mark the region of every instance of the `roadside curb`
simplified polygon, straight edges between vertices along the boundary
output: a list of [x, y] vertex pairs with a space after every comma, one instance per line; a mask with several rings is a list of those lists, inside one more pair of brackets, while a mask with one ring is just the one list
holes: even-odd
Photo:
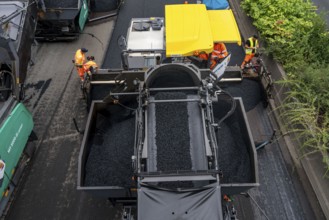
[[[298, 150], [299, 143], [290, 135], [284, 135], [280, 144], [283, 152], [289, 153], [290, 158], [293, 162], [293, 166], [304, 189], [306, 195], [317, 219], [329, 219], [329, 181], [323, 178], [324, 169], [321, 166], [322, 160], [319, 161], [320, 153], [302, 158]], [[230, 5], [238, 24], [243, 41], [257, 32], [256, 28], [252, 24], [251, 18], [246, 15], [240, 7], [241, 0], [237, 1], [229, 0]], [[274, 88], [274, 92], [275, 100], [270, 100], [270, 106], [274, 122], [283, 135], [287, 133], [280, 118], [276, 109], [282, 102], [279, 96], [283, 94], [283, 92], [280, 87], [279, 89]], [[286, 75], [281, 66], [279, 66], [274, 60], [265, 59], [265, 62], [270, 70], [271, 70], [272, 76], [278, 79]], [[316, 164], [320, 164], [320, 166], [313, 166]]]

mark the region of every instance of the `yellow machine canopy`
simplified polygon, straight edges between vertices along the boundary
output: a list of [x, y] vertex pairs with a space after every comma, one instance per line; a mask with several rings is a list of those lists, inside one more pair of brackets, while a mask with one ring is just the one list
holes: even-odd
[[238, 27], [233, 14], [231, 10], [211, 10], [207, 11], [204, 4], [177, 4], [173, 5], [165, 5], [166, 47], [166, 57], [189, 56], [193, 55], [194, 51], [204, 51], [208, 53], [212, 52], [214, 42], [233, 43], [241, 44], [241, 39]]

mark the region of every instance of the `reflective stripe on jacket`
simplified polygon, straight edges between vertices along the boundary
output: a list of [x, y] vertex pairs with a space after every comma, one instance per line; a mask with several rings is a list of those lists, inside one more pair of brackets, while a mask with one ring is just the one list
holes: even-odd
[[196, 51], [194, 52], [194, 56], [195, 56], [201, 59], [202, 60], [208, 60], [208, 54], [203, 51], [199, 52], [201, 51]]
[[98, 68], [97, 64], [93, 61], [88, 61], [88, 62], [83, 65], [83, 66], [85, 70], [85, 71], [89, 71], [91, 66], [94, 68]]
[[213, 59], [217, 57], [220, 59], [225, 58], [228, 54], [226, 47], [224, 43], [215, 43], [214, 46], [213, 51], [211, 55], [212, 60]]
[[[251, 47], [253, 48], [258, 46], [258, 42], [257, 38], [254, 42], [252, 37], [251, 36], [248, 40], [250, 43], [250, 47]], [[256, 49], [246, 48], [246, 54], [252, 54], [256, 52], [256, 50], [254, 50]]]
[[76, 51], [75, 58], [75, 64], [77, 67], [81, 67], [85, 62], [86, 58], [85, 59], [85, 54], [80, 50], [82, 49], [80, 49]]

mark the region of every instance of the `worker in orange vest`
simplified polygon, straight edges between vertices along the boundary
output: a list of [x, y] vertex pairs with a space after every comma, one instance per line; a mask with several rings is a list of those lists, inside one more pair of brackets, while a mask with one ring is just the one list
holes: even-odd
[[85, 78], [87, 74], [90, 75], [92, 74], [90, 73], [95, 73], [97, 71], [98, 67], [98, 66], [94, 60], [94, 59], [93, 55], [92, 57], [89, 57], [87, 58], [88, 62], [87, 62], [83, 65], [84, 71], [84, 76]]
[[193, 55], [199, 59], [201, 63], [201, 68], [208, 68], [208, 59], [209, 57], [207, 53], [203, 51], [194, 51], [194, 54]]
[[222, 60], [228, 56], [228, 53], [225, 45], [226, 44], [218, 42], [220, 43], [214, 43], [213, 52], [211, 54], [211, 60], [210, 69], [213, 69], [216, 65], [216, 64], [221, 62]]
[[252, 37], [248, 38], [248, 39], [245, 43], [245, 52], [246, 54], [243, 63], [241, 65], [241, 69], [244, 69], [245, 64], [251, 61], [252, 59], [255, 55], [256, 51], [259, 47], [258, 39], [257, 35], [253, 35]]
[[75, 56], [74, 62], [77, 69], [78, 74], [82, 82], [84, 79], [84, 75], [85, 69], [84, 71], [83, 64], [87, 63], [86, 62], [86, 60], [85, 53], [89, 51], [85, 48], [81, 48], [76, 51]]

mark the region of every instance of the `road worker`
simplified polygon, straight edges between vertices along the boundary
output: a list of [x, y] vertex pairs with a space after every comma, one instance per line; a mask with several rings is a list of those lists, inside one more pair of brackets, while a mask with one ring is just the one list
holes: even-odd
[[213, 52], [211, 54], [211, 58], [210, 69], [213, 69], [216, 65], [216, 64], [221, 62], [225, 58], [229, 55], [228, 54], [226, 47], [224, 43], [218, 42], [220, 43], [214, 43]]
[[84, 73], [85, 71], [83, 67], [83, 63], [84, 65], [86, 61], [85, 53], [89, 51], [85, 48], [81, 48], [76, 51], [75, 56], [74, 62], [77, 69], [78, 74], [82, 82], [84, 79]]
[[200, 66], [198, 67], [203, 68], [208, 68], [208, 59], [209, 57], [207, 53], [203, 51], [194, 51], [194, 54], [193, 55], [198, 58], [199, 62], [200, 62]]
[[98, 67], [98, 66], [94, 60], [94, 57], [92, 56], [87, 58], [88, 62], [87, 62], [83, 65], [84, 71], [84, 76], [85, 78], [87, 74], [90, 75], [91, 73], [95, 73], [97, 71]]
[[258, 48], [259, 48], [258, 37], [257, 35], [253, 35], [252, 37], [248, 38], [248, 39], [245, 43], [245, 52], [246, 54], [243, 63], [241, 65], [241, 69], [244, 69], [246, 63], [250, 62], [255, 55]]

